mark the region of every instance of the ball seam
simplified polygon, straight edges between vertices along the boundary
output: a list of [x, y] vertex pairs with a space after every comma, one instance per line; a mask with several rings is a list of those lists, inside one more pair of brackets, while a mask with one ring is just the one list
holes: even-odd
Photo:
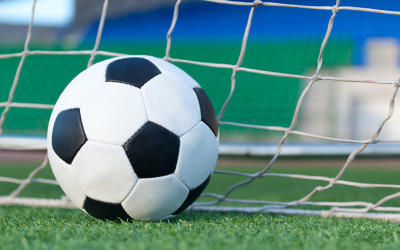
[[[75, 182], [80, 192], [85, 196], [87, 196], [85, 192], [84, 192], [76, 178], [72, 169], [72, 165], [71, 163], [69, 170], [73, 179]], [[58, 156], [55, 152], [53, 148], [51, 149], [53, 154], [54, 154], [59, 158]], [[63, 163], [65, 163], [61, 158], [60, 159]]]
[[[215, 170], [216, 165], [218, 157], [219, 147], [219, 137], [218, 138], [216, 141], [217, 146], [215, 151], [214, 162], [214, 167], [211, 173], [211, 177], [212, 176]], [[218, 137], [219, 135], [219, 131], [220, 132], [218, 129]]]

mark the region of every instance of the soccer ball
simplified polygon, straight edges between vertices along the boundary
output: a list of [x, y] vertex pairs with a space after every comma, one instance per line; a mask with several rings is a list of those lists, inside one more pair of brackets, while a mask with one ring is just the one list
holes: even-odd
[[179, 68], [165, 61], [149, 56], [130, 56], [111, 59], [95, 64], [78, 75], [66, 88], [56, 103], [50, 119], [48, 131], [48, 155], [53, 172], [62, 189], [74, 204], [94, 218], [113, 220], [156, 220], [181, 213], [198, 198], [207, 185], [214, 170], [218, 154], [219, 137], [218, 132], [218, 122], [211, 103], [206, 94], [192, 78]]

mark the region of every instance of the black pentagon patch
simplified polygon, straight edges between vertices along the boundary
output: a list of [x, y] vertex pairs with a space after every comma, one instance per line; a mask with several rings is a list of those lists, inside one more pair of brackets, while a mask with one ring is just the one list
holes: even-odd
[[98, 201], [93, 199], [87, 196], [84, 202], [83, 207], [88, 214], [97, 219], [105, 220], [120, 221], [120, 220], [125, 221], [132, 220], [132, 219], [127, 213], [124, 209], [121, 204], [109, 203]]
[[174, 173], [175, 171], [179, 153], [180, 141], [179, 137], [165, 128], [152, 122], [148, 122], [141, 128], [125, 143], [124, 148], [132, 166], [134, 171], [139, 178], [151, 178], [158, 177]]
[[80, 114], [80, 110], [77, 108], [61, 111], [57, 116], [54, 125], [52, 133], [52, 146], [56, 154], [66, 163], [71, 164], [74, 158], [79, 150], [84, 144], [87, 140], [83, 127]]
[[206, 187], [210, 181], [211, 175], [204, 181], [204, 182], [197, 187], [189, 191], [188, 197], [186, 199], [183, 203], [178, 209], [178, 210], [173, 213], [173, 215], [176, 215], [181, 213], [182, 212], [194, 202], [199, 197]]
[[135, 86], [140, 88], [151, 79], [157, 75], [161, 74], [160, 70], [150, 61], [144, 58], [123, 58], [112, 62], [107, 66], [106, 73], [106, 82], [116, 82], [123, 83]]
[[214, 109], [210, 100], [204, 90], [200, 88], [194, 88], [194, 90], [196, 94], [200, 104], [201, 113], [202, 121], [212, 130], [216, 137], [218, 134], [218, 122]]

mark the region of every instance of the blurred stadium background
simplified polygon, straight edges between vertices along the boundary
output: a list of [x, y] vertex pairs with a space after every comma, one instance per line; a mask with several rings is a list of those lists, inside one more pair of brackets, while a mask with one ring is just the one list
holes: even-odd
[[[242, 67], [291, 74], [312, 76], [317, 66], [318, 55], [332, 12], [328, 10], [316, 10], [262, 6], [255, 11]], [[331, 35], [325, 49], [321, 75], [354, 79], [391, 80], [398, 79], [400, 25], [399, 16], [342, 10], [337, 14]], [[323, 81], [316, 81], [307, 96], [301, 110], [296, 130], [319, 135], [345, 139], [366, 140], [372, 136], [389, 111], [389, 102], [394, 89], [393, 85]], [[250, 8], [201, 1], [183, 0], [172, 39], [171, 57], [203, 62], [237, 64]], [[143, 54], [164, 58], [167, 32], [171, 24], [175, 0], [110, 0], [99, 50], [131, 54]], [[296, 103], [307, 82], [299, 79], [256, 74], [239, 71], [236, 76], [236, 90], [222, 120], [246, 124], [288, 127], [292, 120]], [[65, 51], [90, 50], [94, 47], [104, 0], [38, 0], [29, 50]], [[28, 55], [23, 66], [13, 102], [26, 103], [54, 104], [63, 90], [74, 77], [86, 68], [90, 55]], [[334, 143], [293, 135], [285, 143], [279, 158], [267, 173], [300, 174], [310, 176], [326, 176], [332, 178], [338, 175], [350, 153], [361, 145], [352, 143]], [[283, 133], [221, 125], [220, 156], [217, 166], [217, 170], [258, 173], [267, 166]], [[341, 179], [365, 183], [398, 184], [400, 147], [396, 144], [380, 143], [367, 147], [361, 154], [370, 158], [357, 157]], [[236, 190], [229, 198], [291, 202], [305, 196], [317, 186], [327, 185], [326, 181], [275, 177], [271, 176]], [[51, 110], [32, 109], [12, 107], [7, 115], [0, 140], [0, 146], [14, 144], [44, 144]], [[0, 55], [23, 51], [33, 0], [0, 0]], [[200, 83], [209, 96], [218, 114], [228, 95], [231, 87], [231, 70], [175, 63]], [[24, 151], [0, 150], [0, 177], [25, 179], [45, 157], [45, 151]], [[394, 192], [392, 188], [360, 188], [337, 185], [312, 197], [311, 201], [363, 201], [375, 203]], [[0, 113], [4, 108], [21, 57], [0, 59]], [[245, 180], [244, 176], [226, 175], [216, 172], [206, 191], [222, 194], [235, 183]], [[49, 188], [47, 184], [35, 183], [22, 191], [20, 197], [59, 198], [63, 193], [59, 187]], [[400, 1], [342, 0], [341, 5], [400, 11]], [[400, 139], [400, 113], [396, 107], [393, 117], [385, 126], [379, 139]], [[284, 0], [280, 3], [322, 6], [334, 5], [336, 1], [310, 0]], [[19, 186], [8, 179], [0, 184], [0, 196], [8, 195]], [[51, 168], [47, 167], [34, 178], [54, 179]], [[399, 198], [390, 201], [384, 205], [400, 207]], [[107, 56], [97, 56], [95, 62], [106, 60]], [[244, 155], [264, 156], [251, 158], [236, 157]]]
[[[309, 76], [315, 71], [318, 55], [331, 13], [327, 11], [290, 8], [264, 7], [255, 11], [243, 65], [249, 68]], [[321, 75], [364, 79], [398, 79], [400, 22], [396, 16], [354, 11], [339, 11], [325, 52]], [[393, 91], [393, 85], [379, 86], [362, 83], [346, 83], [319, 81], [314, 86], [305, 101], [296, 130], [322, 135], [350, 139], [369, 139], [388, 112], [390, 97]], [[235, 64], [238, 58], [249, 10], [245, 7], [187, 0], [181, 4], [178, 21], [172, 36], [171, 57], [206, 62]], [[164, 58], [166, 42], [166, 35], [172, 20], [174, 0], [129, 1], [125, 0], [110, 0], [99, 50], [133, 54], [144, 54]], [[238, 72], [236, 90], [222, 120], [248, 124], [289, 127], [298, 98], [305, 84], [303, 80]], [[103, 0], [39, 0], [35, 17], [30, 50], [89, 50], [93, 48], [97, 33]], [[89, 55], [34, 55], [26, 58], [13, 102], [54, 104], [62, 91], [75, 76], [86, 68]], [[32, 4], [32, 0], [0, 0], [0, 54], [19, 52], [23, 50]], [[11, 108], [3, 126], [3, 142], [7, 137], [24, 136], [45, 137], [48, 121], [51, 111], [20, 108]], [[221, 142], [241, 143], [236, 149], [236, 153], [273, 154], [275, 149], [267, 146], [278, 141], [282, 133], [226, 126], [221, 126]], [[229, 93], [231, 70], [205, 67], [187, 64], [176, 64], [192, 76], [205, 89], [218, 113]], [[6, 103], [20, 58], [0, 59], [0, 102]], [[400, 1], [344, 0], [341, 5], [393, 10], [400, 10]], [[303, 142], [310, 142], [307, 152], [318, 152], [321, 148], [318, 140], [291, 135], [288, 139], [289, 143], [284, 149], [283, 154], [304, 154], [298, 147], [290, 147]], [[398, 126], [400, 115], [398, 111], [385, 127], [380, 138], [393, 139], [400, 138]], [[284, 0], [289, 4], [322, 5], [333, 5], [335, 1], [311, 0]], [[351, 152], [357, 145], [342, 144], [334, 149], [325, 146], [324, 152]], [[382, 154], [399, 155], [400, 148], [390, 145], [375, 152]], [[104, 56], [97, 56], [95, 62], [108, 59]], [[367, 150], [379, 149], [379, 145], [371, 145]], [[0, 106], [0, 113], [5, 108]]]

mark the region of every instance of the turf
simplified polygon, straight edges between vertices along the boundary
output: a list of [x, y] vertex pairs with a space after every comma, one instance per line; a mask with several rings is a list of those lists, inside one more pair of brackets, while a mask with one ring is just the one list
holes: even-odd
[[[400, 226], [396, 223], [359, 219], [322, 218], [313, 216], [286, 216], [267, 214], [248, 215], [244, 214], [228, 213], [185, 212], [169, 221], [120, 223], [95, 220], [79, 210], [9, 206], [0, 208], [0, 245], [2, 249], [204, 249], [324, 249], [399, 249]], [[250, 186], [233, 192], [232, 197], [243, 198], [279, 200], [286, 201], [297, 199], [311, 191], [313, 187], [327, 183], [271, 177], [258, 180]], [[328, 192], [315, 196], [312, 200], [365, 200], [376, 202], [385, 195], [395, 192], [395, 190], [375, 189], [360, 189], [338, 186]], [[343, 179], [347, 180], [383, 183], [397, 183], [400, 170], [393, 168], [384, 169], [368, 168], [354, 168], [347, 171]], [[32, 184], [21, 196], [58, 197], [63, 193], [59, 188], [46, 185]], [[272, 170], [280, 172], [333, 176], [338, 172], [338, 168], [305, 168], [281, 167]], [[215, 174], [205, 192], [215, 192], [220, 193], [241, 178]], [[33, 167], [11, 166], [1, 166], [0, 171], [1, 176], [25, 177]], [[0, 195], [4, 195], [14, 189], [17, 185], [0, 183]], [[251, 172], [257, 171], [258, 168], [225, 167], [223, 168]], [[39, 177], [52, 177], [50, 169], [46, 169]], [[400, 205], [400, 201], [395, 199], [386, 205]]]
[[400, 231], [398, 224], [378, 221], [342, 219], [331, 219], [314, 217], [259, 215], [227, 214], [187, 212], [170, 221], [154, 222], [119, 223], [98, 221], [90, 218], [79, 211], [55, 209], [6, 207], [0, 210], [0, 245], [7, 249], [377, 249], [381, 248], [392, 249], [397, 249], [400, 245], [398, 238]]

